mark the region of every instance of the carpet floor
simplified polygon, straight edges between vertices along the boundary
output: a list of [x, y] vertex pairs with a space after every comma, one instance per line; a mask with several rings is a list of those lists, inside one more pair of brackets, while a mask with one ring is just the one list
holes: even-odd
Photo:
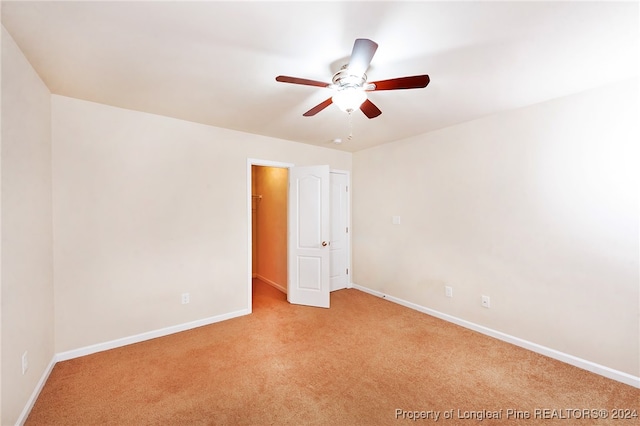
[[632, 415], [640, 410], [640, 390], [418, 312], [353, 289], [332, 292], [330, 310], [288, 304], [284, 294], [262, 282], [255, 281], [253, 314], [176, 334], [57, 363], [26, 421], [26, 425], [377, 425], [436, 421], [440, 424], [481, 424], [636, 425], [640, 420]]

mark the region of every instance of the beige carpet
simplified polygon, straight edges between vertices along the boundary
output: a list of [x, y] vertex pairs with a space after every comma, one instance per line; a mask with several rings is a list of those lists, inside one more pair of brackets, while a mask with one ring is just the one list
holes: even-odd
[[[639, 390], [352, 289], [332, 293], [330, 310], [290, 305], [283, 294], [263, 283], [255, 282], [253, 314], [193, 330], [56, 364], [27, 421], [26, 425], [148, 425], [301, 425], [361, 425], [415, 423], [409, 417], [420, 416], [418, 423], [433, 422], [437, 414], [438, 424], [486, 424], [593, 424], [640, 425], [639, 419], [613, 420], [615, 409], [639, 410]], [[583, 419], [601, 412], [581, 410], [607, 410], [608, 419]], [[529, 419], [513, 419], [516, 413]], [[487, 419], [490, 414], [500, 419]]]

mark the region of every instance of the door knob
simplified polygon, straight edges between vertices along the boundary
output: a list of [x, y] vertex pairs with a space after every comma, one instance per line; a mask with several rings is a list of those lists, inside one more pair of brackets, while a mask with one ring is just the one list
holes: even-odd
[[323, 247], [327, 246], [329, 244], [325, 241], [323, 241], [322, 244]]

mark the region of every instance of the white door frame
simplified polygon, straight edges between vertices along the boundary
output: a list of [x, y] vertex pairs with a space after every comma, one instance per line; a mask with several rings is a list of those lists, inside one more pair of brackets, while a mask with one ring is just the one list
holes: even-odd
[[348, 188], [347, 207], [347, 217], [348, 229], [349, 229], [347, 237], [347, 267], [349, 271], [348, 277], [347, 288], [353, 288], [352, 273], [352, 267], [351, 265], [352, 253], [351, 249], [352, 245], [352, 235], [351, 212], [351, 203], [352, 199], [351, 180], [351, 175], [350, 171], [337, 169], [330, 169], [330, 173], [342, 174], [346, 175]]
[[247, 284], [248, 299], [247, 304], [249, 314], [252, 312], [252, 275], [253, 271], [252, 264], [252, 212], [252, 165], [261, 166], [283, 168], [288, 168], [296, 166], [292, 163], [278, 162], [251, 158], [247, 158], [247, 218], [248, 224], [247, 228], [248, 232], [248, 243], [247, 247], [248, 251], [247, 257], [248, 261], [248, 270], [247, 275], [248, 279]]

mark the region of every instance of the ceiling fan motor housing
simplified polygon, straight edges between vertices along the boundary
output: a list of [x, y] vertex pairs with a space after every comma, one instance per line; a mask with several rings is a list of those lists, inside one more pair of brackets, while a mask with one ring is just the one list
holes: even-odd
[[366, 74], [358, 75], [352, 74], [348, 68], [348, 65], [344, 65], [332, 78], [332, 82], [339, 90], [348, 87], [356, 87], [358, 88], [363, 87], [367, 77]]

